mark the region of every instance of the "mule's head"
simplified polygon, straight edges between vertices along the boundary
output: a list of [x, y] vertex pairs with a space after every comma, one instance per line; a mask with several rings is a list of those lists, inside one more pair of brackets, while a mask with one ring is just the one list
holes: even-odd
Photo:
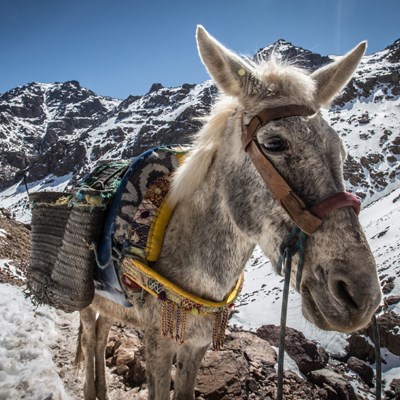
[[[226, 98], [221, 102], [230, 105], [231, 115], [227, 120], [216, 159], [223, 172], [220, 184], [222, 195], [233, 220], [239, 229], [257, 242], [273, 264], [277, 263], [279, 246], [293, 226], [293, 222], [261, 178], [241, 143], [242, 127], [263, 110], [291, 104], [304, 106], [316, 112], [310, 116], [291, 116], [273, 120], [257, 129], [255, 138], [257, 146], [308, 208], [336, 193], [345, 191], [342, 167], [346, 152], [338, 135], [321, 116], [319, 108], [332, 100], [349, 80], [364, 54], [366, 46], [364, 42], [344, 56], [310, 74], [288, 63], [281, 63], [273, 58], [268, 61], [254, 62], [241, 58], [224, 47], [207, 33], [202, 27], [198, 27], [197, 38], [200, 55], [211, 76]], [[307, 240], [304, 268], [300, 288], [303, 301], [303, 315], [322, 329], [350, 332], [367, 325], [381, 300], [381, 292], [374, 259], [354, 210], [350, 207], [342, 207], [334, 210], [325, 216], [321, 225]]]

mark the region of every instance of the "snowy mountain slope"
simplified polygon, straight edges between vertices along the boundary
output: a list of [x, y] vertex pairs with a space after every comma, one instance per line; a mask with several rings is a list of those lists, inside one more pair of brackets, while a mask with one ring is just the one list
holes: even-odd
[[20, 170], [30, 168], [32, 176], [42, 178], [51, 173], [62, 175], [67, 172], [62, 161], [67, 149], [70, 159], [76, 158], [76, 153], [79, 153], [79, 146], [75, 145], [76, 151], [70, 151], [69, 143], [77, 141], [81, 133], [103, 118], [107, 113], [118, 105], [119, 101], [109, 98], [97, 96], [89, 90], [80, 87], [79, 83], [75, 81], [51, 84], [40, 84], [34, 83], [14, 89], [0, 96], [0, 189], [14, 183], [21, 177]]
[[161, 136], [166, 143], [175, 141], [184, 142], [199, 128], [200, 122], [193, 118], [206, 114], [210, 107], [213, 90], [209, 81], [199, 85], [185, 84], [177, 88], [164, 88], [160, 85], [154, 85], [149, 93], [143, 96], [131, 96], [122, 101], [99, 96], [80, 86], [78, 82], [73, 81], [62, 84], [32, 84], [12, 90], [0, 96], [0, 141], [2, 173], [0, 175], [0, 189], [9, 186], [19, 180], [22, 176], [21, 170], [25, 168], [28, 181], [43, 179], [50, 174], [58, 176], [70, 173], [81, 174], [93, 166], [93, 162], [104, 156], [107, 158], [120, 157], [128, 158], [144, 149], [160, 143]]
[[383, 51], [364, 57], [351, 82], [335, 102], [334, 106], [326, 115], [334, 129], [338, 131], [348, 150], [349, 154], [345, 164], [345, 177], [350, 189], [366, 200], [363, 204], [368, 204], [394, 189], [399, 187], [400, 177], [400, 47], [400, 39]]
[[209, 110], [215, 89], [209, 80], [202, 84], [196, 85], [185, 84], [176, 88], [165, 88], [158, 84], [153, 85], [149, 93], [141, 97], [131, 97], [121, 103], [110, 117], [101, 124], [87, 132], [87, 163], [91, 165], [96, 161], [103, 159], [124, 158], [132, 157], [147, 149], [163, 143], [188, 143], [192, 134], [196, 132], [202, 124], [194, 118], [204, 116]]

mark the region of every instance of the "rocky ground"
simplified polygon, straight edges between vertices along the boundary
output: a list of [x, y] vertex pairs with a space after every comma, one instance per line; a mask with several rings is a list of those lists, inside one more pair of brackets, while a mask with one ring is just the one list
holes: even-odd
[[25, 281], [25, 274], [28, 264], [30, 248], [30, 226], [17, 222], [11, 218], [11, 214], [6, 210], [0, 208], [0, 260], [6, 260], [4, 263], [4, 267], [0, 269], [0, 283], [9, 283], [17, 285], [23, 285]]
[[[321, 347], [305, 338], [301, 332], [288, 328], [286, 346], [288, 354], [296, 365], [297, 372], [285, 371], [284, 395], [286, 400], [322, 399], [333, 400], [348, 400], [374, 399], [374, 377], [371, 365], [374, 361], [374, 350], [370, 339], [371, 333], [369, 328], [348, 337], [347, 353], [339, 359], [334, 359]], [[259, 399], [267, 400], [276, 398], [276, 349], [278, 342], [279, 327], [266, 324], [253, 333], [232, 327], [227, 334], [225, 347], [221, 352], [208, 351], [200, 369], [196, 385], [196, 400]], [[106, 353], [110, 393], [111, 399], [147, 399], [145, 379], [146, 367], [141, 333], [127, 326], [114, 326], [110, 335]], [[7, 260], [0, 269], [0, 281], [22, 286], [24, 282], [24, 273], [28, 265], [30, 234], [29, 226], [15, 222], [6, 210], [0, 210], [0, 259]], [[53, 345], [53, 359], [72, 399], [82, 399], [83, 375], [77, 373], [73, 364], [79, 320], [78, 313], [66, 314], [59, 311], [60, 321], [58, 325], [60, 332], [65, 332], [61, 341]], [[382, 346], [387, 348], [393, 355], [400, 356], [400, 316], [390, 311], [384, 313], [378, 318]], [[400, 399], [400, 379], [394, 379], [385, 394], [384, 399]], [[386, 305], [389, 306], [400, 301], [400, 297], [390, 296], [390, 277], [383, 282], [386, 295]], [[172, 373], [171, 390], [172, 395], [174, 373]]]

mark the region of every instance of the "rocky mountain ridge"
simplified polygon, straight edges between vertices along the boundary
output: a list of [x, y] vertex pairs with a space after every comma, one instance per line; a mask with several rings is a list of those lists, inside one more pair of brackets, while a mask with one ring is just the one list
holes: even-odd
[[[9, 91], [0, 95], [0, 191], [16, 184], [22, 184], [23, 170], [29, 183], [60, 176], [77, 177], [88, 171], [99, 159], [128, 158], [156, 145], [171, 143], [187, 143], [202, 124], [197, 118], [207, 115], [216, 96], [216, 87], [209, 81], [199, 84], [187, 84], [174, 88], [166, 88], [159, 84], [154, 84], [146, 95], [140, 96], [130, 96], [123, 101], [97, 95], [91, 91], [82, 87], [75, 80], [63, 83], [47, 84], [32, 83]], [[325, 116], [339, 133], [347, 145], [349, 152], [345, 167], [345, 176], [349, 187], [359, 195], [372, 201], [385, 189], [398, 187], [400, 171], [400, 112], [399, 108], [400, 86], [400, 39], [381, 51], [364, 57], [353, 79], [328, 111], [323, 111]], [[268, 57], [273, 51], [277, 58], [298, 60], [299, 64], [311, 71], [331, 61], [335, 57], [323, 56], [295, 46], [283, 40], [279, 40], [273, 45], [257, 51], [256, 58]]]
[[81, 174], [88, 170], [100, 158], [129, 158], [145, 149], [161, 143], [188, 142], [190, 135], [197, 131], [201, 123], [193, 118], [206, 114], [209, 110], [215, 90], [209, 82], [201, 85], [193, 85], [185, 84], [177, 88], [165, 88], [160, 85], [153, 85], [149, 93], [143, 96], [130, 96], [123, 101], [95, 95], [92, 91], [81, 87], [75, 80], [61, 84], [41, 84], [33, 83], [10, 91], [0, 96], [0, 141], [1, 157], [0, 188], [4, 188], [21, 180], [23, 170], [29, 182], [40, 180], [50, 175], [59, 176]]

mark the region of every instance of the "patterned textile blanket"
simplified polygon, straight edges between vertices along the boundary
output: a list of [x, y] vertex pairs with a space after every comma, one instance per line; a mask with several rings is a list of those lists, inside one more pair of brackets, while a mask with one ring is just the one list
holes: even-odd
[[121, 282], [123, 273], [121, 260], [125, 257], [133, 257], [140, 260], [147, 265], [158, 260], [163, 242], [164, 233], [172, 211], [167, 201], [167, 197], [173, 173], [183, 160], [187, 148], [167, 146], [151, 150], [134, 159], [123, 178], [109, 208], [102, 238], [97, 247], [97, 262], [94, 276], [96, 293], [128, 307], [132, 304], [126, 300], [126, 291], [129, 290], [131, 296], [141, 292], [141, 287], [127, 283], [123, 289]]

